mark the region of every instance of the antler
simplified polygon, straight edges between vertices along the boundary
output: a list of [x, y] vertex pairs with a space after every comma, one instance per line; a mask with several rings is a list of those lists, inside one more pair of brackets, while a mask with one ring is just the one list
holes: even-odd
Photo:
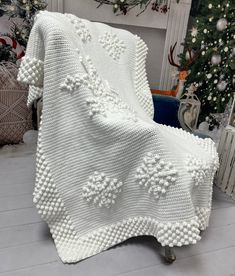
[[190, 65], [196, 60], [200, 53], [199, 51], [196, 55], [195, 53], [193, 57], [192, 53], [192, 49], [190, 48], [187, 49], [187, 50], [189, 54], [189, 59], [187, 63], [186, 63], [184, 67], [182, 67], [182, 70], [188, 70]]
[[187, 63], [183, 66], [179, 64], [177, 64], [174, 60], [173, 55], [175, 48], [177, 44], [177, 42], [172, 46], [174, 47], [170, 46], [170, 53], [168, 55], [168, 60], [171, 65], [177, 67], [179, 71], [187, 71], [189, 70], [189, 66], [196, 60], [200, 53], [199, 51], [198, 53], [193, 55], [192, 49], [190, 48], [187, 49], [187, 50], [189, 54], [189, 59]]
[[173, 54], [174, 51], [177, 44], [177, 43], [176, 41], [173, 47], [171, 45], [170, 48], [170, 54], [168, 54], [168, 60], [171, 65], [176, 67], [180, 69], [180, 65], [175, 63], [174, 61]]

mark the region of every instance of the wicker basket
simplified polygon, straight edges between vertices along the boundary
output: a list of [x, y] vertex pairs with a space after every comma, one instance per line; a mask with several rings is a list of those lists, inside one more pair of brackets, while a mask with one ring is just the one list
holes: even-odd
[[32, 129], [32, 115], [30, 110], [26, 107], [27, 97], [28, 91], [27, 86], [20, 84], [16, 79], [18, 70], [16, 65], [11, 63], [0, 63], [0, 145], [10, 144], [14, 144], [18, 143], [22, 141], [23, 135], [27, 130]]

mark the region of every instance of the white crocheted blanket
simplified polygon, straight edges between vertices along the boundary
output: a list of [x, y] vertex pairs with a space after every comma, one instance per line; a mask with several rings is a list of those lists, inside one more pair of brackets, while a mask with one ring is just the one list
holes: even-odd
[[43, 107], [37, 152], [36, 179], [34, 194], [34, 201], [39, 213], [49, 226], [59, 254], [63, 262], [75, 262], [100, 252], [131, 237], [141, 235], [153, 235], [162, 245], [177, 246], [194, 244], [200, 239], [199, 229], [206, 229], [211, 208], [212, 184], [215, 171], [218, 165], [218, 158], [213, 142], [208, 139], [203, 140], [181, 130], [157, 124], [153, 120], [153, 106], [145, 70], [145, 63], [147, 48], [144, 42], [138, 37], [128, 32], [99, 23], [93, 23], [75, 16], [46, 12], [41, 12], [37, 17], [29, 39], [26, 55], [22, 61], [19, 73], [19, 80], [30, 85], [29, 103], [43, 95]]

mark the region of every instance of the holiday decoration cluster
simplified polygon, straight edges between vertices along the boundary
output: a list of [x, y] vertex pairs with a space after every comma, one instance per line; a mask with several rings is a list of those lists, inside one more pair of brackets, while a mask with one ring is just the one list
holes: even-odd
[[42, 0], [0, 0], [0, 17], [5, 16], [9, 17], [10, 23], [10, 28], [9, 33], [5, 34], [0, 34], [0, 61], [9, 61], [14, 63], [24, 55], [24, 51], [26, 47], [29, 35], [33, 22], [34, 15], [40, 10], [44, 10], [47, 6], [46, 1]]
[[185, 84], [185, 88], [189, 87], [192, 83], [197, 89], [197, 95], [202, 103], [201, 108], [200, 121], [208, 120], [211, 114], [224, 112], [226, 105], [231, 97], [232, 97], [235, 90], [235, 1], [230, 1], [211, 0], [203, 2], [203, 7], [201, 8], [200, 15], [195, 20], [193, 27], [189, 32], [185, 40], [185, 52], [180, 56], [181, 64], [188, 63], [189, 58], [193, 56], [198, 56], [189, 67], [189, 74]]
[[[99, 3], [98, 7], [103, 6], [101, 5], [106, 4], [112, 6], [114, 14], [115, 13], [116, 14], [120, 13], [125, 15], [131, 10], [136, 7], [140, 7], [140, 12], [136, 15], [140, 15], [142, 13], [150, 6], [153, 11], [159, 12], [165, 14], [166, 14], [169, 8], [168, 1], [164, 0], [94, 0], [94, 1]], [[179, 2], [179, 0], [176, 1]]]

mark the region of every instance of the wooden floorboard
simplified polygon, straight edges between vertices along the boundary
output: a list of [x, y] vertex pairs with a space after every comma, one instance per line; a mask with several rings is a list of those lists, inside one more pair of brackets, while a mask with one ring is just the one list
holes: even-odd
[[158, 265], [141, 269], [136, 270], [125, 273], [118, 274], [114, 276], [144, 276], [142, 275], [151, 276], [161, 275], [168, 276], [183, 276], [181, 275], [190, 276], [235, 276], [235, 263], [234, 259], [235, 253], [235, 247], [217, 250], [216, 251], [195, 256], [178, 260], [172, 265]]
[[0, 230], [0, 249], [5, 248], [23, 245], [24, 244], [28, 244], [37, 242], [43, 240], [47, 240], [51, 238], [50, 235], [49, 229], [45, 222], [40, 221], [35, 223], [29, 224], [19, 225], [5, 228]]
[[40, 218], [32, 202], [32, 197], [34, 177], [34, 156], [27, 155], [10, 158], [0, 158], [0, 276], [81, 276], [117, 276], [121, 275], [132, 276], [173, 275], [189, 276], [193, 275], [210, 276], [235, 276], [235, 202], [217, 188], [214, 188], [212, 211], [209, 228], [202, 233], [202, 239], [196, 245], [176, 248], [177, 261], [171, 266], [164, 264], [162, 256], [163, 250], [153, 237], [143, 237], [132, 239], [116, 247], [73, 265], [66, 265], [61, 262], [47, 226]]
[[33, 194], [23, 194], [21, 195], [16, 195], [4, 197], [1, 197], [0, 202], [0, 213], [6, 211], [15, 210], [24, 208], [31, 207], [33, 206], [32, 195]]

